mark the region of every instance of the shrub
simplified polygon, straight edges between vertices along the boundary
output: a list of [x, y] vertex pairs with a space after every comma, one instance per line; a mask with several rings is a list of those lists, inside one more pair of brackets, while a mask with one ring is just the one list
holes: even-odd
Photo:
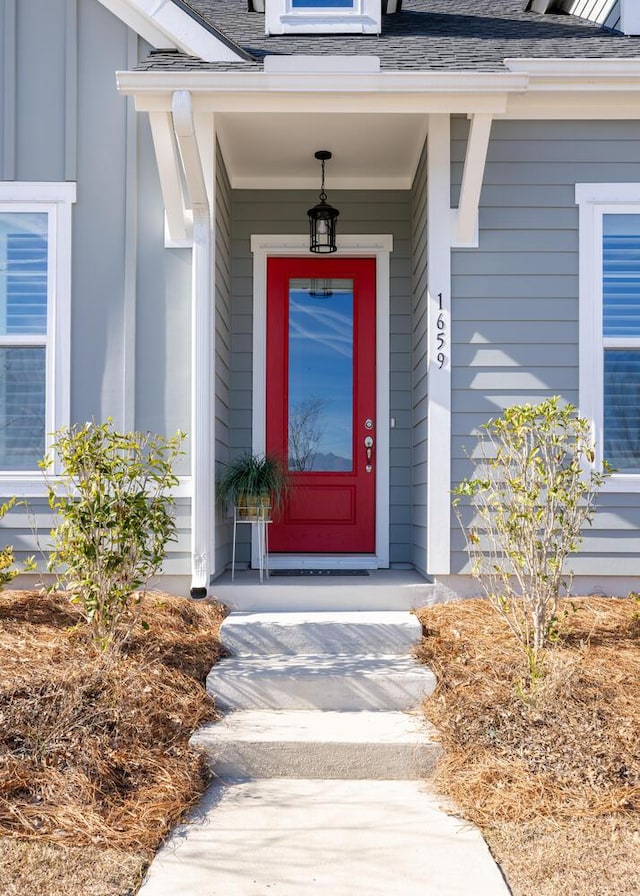
[[479, 436], [479, 464], [476, 477], [465, 479], [454, 492], [456, 506], [462, 498], [470, 499], [476, 518], [464, 529], [473, 572], [493, 605], [504, 617], [528, 657], [532, 679], [536, 672], [538, 652], [546, 646], [557, 631], [556, 611], [561, 590], [568, 591], [571, 576], [563, 571], [567, 557], [579, 549], [582, 527], [591, 521], [595, 510], [595, 496], [605, 474], [593, 471], [594, 449], [589, 420], [579, 417], [573, 405], [562, 405], [557, 395], [535, 406], [527, 404], [508, 408], [501, 417], [489, 421]]
[[[8, 545], [0, 549], [0, 590], [7, 584], [20, 574], [21, 570], [14, 567], [14, 551], [13, 546]], [[15, 506], [16, 502], [16, 498], [12, 497], [7, 501], [0, 505], [0, 519], [2, 519], [11, 508]], [[27, 558], [23, 564], [23, 572], [29, 572], [35, 570], [35, 563], [33, 558]]]
[[[167, 439], [149, 434], [116, 432], [111, 420], [103, 424], [90, 423], [56, 432], [53, 448], [58, 457], [62, 476], [48, 483], [49, 505], [63, 519], [52, 531], [53, 548], [49, 560], [50, 572], [64, 566], [58, 581], [83, 609], [96, 643], [103, 649], [113, 642], [118, 624], [126, 611], [131, 609], [134, 591], [143, 589], [160, 568], [165, 556], [167, 542], [175, 538], [172, 490], [178, 481], [171, 467], [180, 450], [183, 434]], [[43, 465], [51, 471], [54, 459], [50, 456]]]

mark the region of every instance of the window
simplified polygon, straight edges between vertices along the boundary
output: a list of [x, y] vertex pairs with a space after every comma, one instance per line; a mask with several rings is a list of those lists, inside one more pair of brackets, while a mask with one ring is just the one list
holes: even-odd
[[640, 491], [640, 184], [583, 184], [576, 187], [576, 198], [580, 208], [580, 408], [582, 413], [593, 419], [599, 466], [605, 459], [614, 469], [610, 489]]
[[69, 371], [71, 204], [75, 199], [75, 184], [0, 183], [0, 481], [20, 493], [20, 484], [37, 483], [38, 463], [44, 456], [50, 434], [69, 420]]
[[265, 26], [267, 34], [308, 33], [379, 34], [382, 26], [382, 7], [381, 0], [265, 0]]

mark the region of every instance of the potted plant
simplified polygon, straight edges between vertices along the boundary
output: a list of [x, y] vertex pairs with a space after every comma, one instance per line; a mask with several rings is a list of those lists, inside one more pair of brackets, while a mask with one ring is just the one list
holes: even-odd
[[280, 510], [288, 488], [288, 477], [280, 458], [269, 455], [246, 453], [227, 464], [217, 483], [217, 494], [220, 501], [227, 505], [234, 504], [238, 509], [239, 515], [245, 517], [268, 517], [271, 507]]

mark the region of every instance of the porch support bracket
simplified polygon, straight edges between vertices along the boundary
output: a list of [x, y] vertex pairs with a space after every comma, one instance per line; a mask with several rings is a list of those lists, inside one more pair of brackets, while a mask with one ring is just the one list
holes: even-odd
[[[213, 285], [214, 251], [212, 210], [215, 206], [215, 196], [209, 198], [190, 93], [186, 91], [176, 91], [172, 98], [172, 114], [176, 143], [180, 153], [193, 221], [191, 331], [191, 424], [190, 441], [192, 489], [191, 504], [191, 597], [207, 596], [213, 561], [213, 470], [215, 459], [211, 402], [213, 371], [212, 356], [215, 343], [213, 332]], [[208, 152], [209, 191], [215, 183], [215, 153]], [[215, 147], [214, 121], [210, 121], [209, 141]]]
[[191, 247], [193, 243], [193, 218], [191, 210], [186, 207], [187, 203], [182, 186], [181, 163], [175, 137], [171, 113], [160, 111], [148, 113], [158, 169], [165, 212], [165, 248]]
[[471, 120], [458, 207], [452, 210], [452, 247], [477, 247], [479, 243], [478, 228], [478, 213], [480, 196], [484, 175], [493, 115], [486, 113], [475, 113], [470, 116]]

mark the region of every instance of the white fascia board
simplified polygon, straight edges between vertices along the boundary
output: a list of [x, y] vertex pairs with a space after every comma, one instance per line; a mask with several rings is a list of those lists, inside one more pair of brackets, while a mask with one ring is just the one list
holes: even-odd
[[605, 58], [512, 58], [508, 57], [503, 60], [504, 65], [510, 72], [537, 75], [556, 75], [560, 74], [573, 75], [587, 75], [594, 78], [606, 75], [619, 75], [640, 76], [640, 46], [638, 57], [618, 58], [609, 59]]
[[175, 48], [209, 62], [221, 62], [238, 61], [243, 58], [240, 53], [235, 51], [170, 0], [99, 0], [105, 7], [155, 48]]
[[504, 58], [504, 65], [510, 72], [529, 75], [529, 90], [582, 90], [586, 91], [619, 90], [637, 91], [640, 87], [640, 47], [637, 57], [611, 59], [597, 58], [538, 58]]
[[298, 94], [332, 96], [357, 95], [359, 103], [363, 95], [370, 94], [383, 104], [385, 96], [403, 95], [419, 95], [423, 112], [433, 111], [439, 100], [461, 97], [468, 105], [467, 111], [483, 111], [501, 115], [501, 107], [508, 99], [533, 92], [637, 92], [640, 88], [640, 52], [638, 57], [623, 59], [504, 59], [508, 71], [495, 73], [467, 72], [405, 72], [355, 73], [347, 78], [340, 72], [310, 72], [270, 73], [259, 71], [212, 72], [208, 71], [171, 71], [117, 72], [118, 90], [125, 95], [135, 95], [142, 108], [146, 108], [142, 96], [171, 92], [177, 89], [186, 89], [195, 94], [215, 94], [219, 103], [229, 94], [263, 97], [265, 93], [294, 95]]
[[[278, 113], [355, 114], [364, 113], [393, 115], [404, 113], [425, 116], [430, 113], [458, 114], [462, 115], [484, 112], [495, 116], [504, 115], [508, 109], [508, 100], [513, 94], [420, 93], [386, 92], [352, 93], [348, 91], [316, 92], [272, 91], [191, 91], [194, 98], [194, 105], [200, 112], [265, 113]], [[134, 98], [135, 109], [140, 112], [163, 111], [170, 109], [170, 92], [150, 92], [135, 93]], [[176, 80], [173, 90], [181, 88]], [[184, 89], [190, 89], [187, 81]]]
[[118, 91], [126, 95], [157, 94], [183, 89], [194, 93], [237, 94], [279, 92], [290, 94], [368, 94], [379, 95], [403, 93], [409, 94], [449, 96], [454, 93], [469, 96], [491, 96], [496, 105], [495, 112], [506, 102], [505, 94], [522, 92], [527, 89], [528, 75], [519, 73], [439, 72], [384, 72], [369, 74], [355, 74], [347, 79], [341, 72], [270, 74], [261, 71], [239, 72], [175, 71], [117, 72]]

